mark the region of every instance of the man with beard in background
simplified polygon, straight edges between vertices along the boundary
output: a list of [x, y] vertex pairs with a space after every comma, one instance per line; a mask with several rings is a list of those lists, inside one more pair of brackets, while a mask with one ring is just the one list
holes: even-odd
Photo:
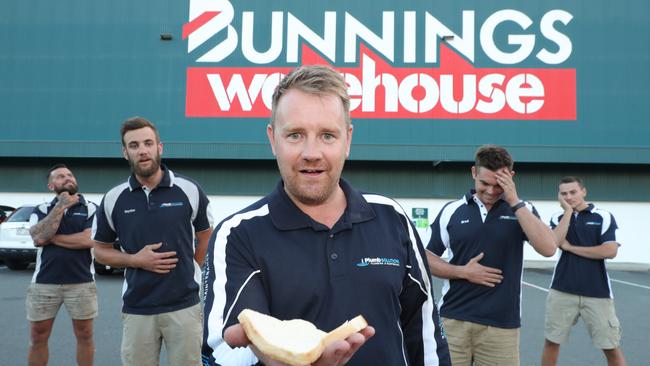
[[27, 293], [26, 304], [27, 317], [30, 322], [30, 344], [28, 356], [28, 365], [47, 365], [49, 355], [48, 342], [56, 316], [61, 305], [65, 305], [73, 324], [73, 328], [77, 341], [77, 364], [85, 366], [93, 364], [94, 351], [93, 334], [93, 320], [97, 315], [98, 309], [91, 250], [93, 243], [90, 237], [93, 218], [97, 206], [78, 193], [78, 186], [75, 177], [68, 167], [62, 164], [57, 164], [48, 171], [48, 189], [58, 194], [51, 202], [37, 206], [30, 218], [30, 233], [38, 250], [35, 271]]
[[[176, 174], [161, 163], [162, 147], [157, 129], [153, 123], [141, 117], [133, 117], [122, 123], [121, 131], [124, 158], [129, 162], [133, 173], [127, 181], [113, 188], [104, 196], [93, 227], [93, 236], [97, 261], [111, 266], [126, 267], [122, 311], [123, 329], [121, 356], [123, 365], [158, 365], [163, 340], [171, 366], [199, 365], [202, 336], [201, 310], [199, 302], [199, 284], [202, 264], [212, 230], [212, 220], [207, 197], [199, 185], [191, 179]], [[121, 251], [113, 248], [113, 243], [119, 238]]]

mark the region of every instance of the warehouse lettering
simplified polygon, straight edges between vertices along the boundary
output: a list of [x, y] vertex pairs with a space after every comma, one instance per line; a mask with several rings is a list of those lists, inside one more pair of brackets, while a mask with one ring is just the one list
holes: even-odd
[[[492, 118], [513, 119], [575, 119], [575, 99], [569, 96], [566, 90], [575, 90], [575, 69], [488, 69], [474, 68], [452, 51], [443, 46], [441, 50], [441, 68], [396, 68], [386, 63], [367, 49], [363, 49], [360, 66], [351, 68], [336, 68], [341, 72], [349, 86], [352, 117], [357, 118], [459, 118], [484, 119]], [[188, 83], [193, 85], [194, 97], [187, 100], [188, 112], [197, 117], [221, 116], [228, 117], [268, 117], [274, 88], [280, 80], [291, 68], [274, 67], [232, 68], [188, 68]], [[303, 50], [303, 64], [321, 64], [327, 62], [306, 46]]]
[[[462, 74], [462, 98], [459, 102], [454, 99], [454, 74], [441, 74], [438, 80], [426, 73], [412, 73], [399, 80], [394, 75], [386, 73], [375, 75], [373, 66], [364, 68], [361, 79], [351, 73], [342, 73], [349, 86], [349, 93], [351, 101], [350, 110], [354, 111], [360, 107], [362, 112], [376, 112], [375, 96], [378, 92], [383, 95], [383, 103], [385, 112], [399, 112], [400, 108], [413, 113], [425, 113], [433, 110], [439, 102], [441, 107], [447, 112], [454, 114], [468, 113], [474, 109], [478, 112], [488, 114], [497, 113], [507, 106], [516, 113], [527, 114], [536, 112], [543, 106], [544, 87], [539, 78], [532, 74], [517, 74], [507, 80], [507, 75], [495, 73], [485, 75], [477, 81], [477, 74]], [[236, 73], [231, 76], [230, 82], [226, 86], [220, 74], [206, 74], [219, 107], [223, 111], [231, 110], [231, 102], [238, 100], [243, 111], [250, 112], [259, 96], [265, 107], [270, 110], [273, 90], [283, 76], [280, 72], [269, 75], [262, 73], [253, 75], [250, 85], [245, 85], [242, 74]], [[482, 97], [477, 99], [477, 92]], [[375, 64], [370, 60], [369, 64]]]

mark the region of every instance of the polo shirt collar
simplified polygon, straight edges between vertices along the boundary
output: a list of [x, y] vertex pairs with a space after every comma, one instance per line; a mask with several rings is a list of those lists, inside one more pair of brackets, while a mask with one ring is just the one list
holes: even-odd
[[594, 210], [595, 206], [593, 203], [588, 203], [587, 207], [579, 212], [579, 213], [584, 212], [586, 213], [587, 212], [591, 213]]
[[[471, 189], [464, 197], [466, 204], [473, 204], [478, 206], [477, 202], [475, 200], [476, 189]], [[492, 207], [493, 208], [497, 207], [506, 202], [502, 199], [498, 199]], [[480, 201], [480, 199], [476, 198], [476, 200]]]
[[[269, 196], [269, 211], [272, 222], [279, 230], [293, 230], [310, 227], [317, 229], [322, 229], [323, 225], [316, 222], [298, 208], [289, 197], [284, 189], [284, 184], [282, 180], [277, 184], [275, 189]], [[360, 192], [355, 189], [345, 180], [341, 177], [339, 184], [345, 195], [347, 205], [343, 215], [344, 219], [349, 225], [370, 220], [374, 218], [375, 214], [371, 206], [364, 198]]]
[[[160, 168], [163, 172], [163, 176], [160, 182], [157, 187], [173, 187], [174, 177], [175, 177], [173, 172], [167, 168], [165, 164], [160, 164]], [[134, 172], [132, 173], [128, 180], [130, 191], [133, 191], [137, 189], [142, 189], [142, 185], [137, 179]]]

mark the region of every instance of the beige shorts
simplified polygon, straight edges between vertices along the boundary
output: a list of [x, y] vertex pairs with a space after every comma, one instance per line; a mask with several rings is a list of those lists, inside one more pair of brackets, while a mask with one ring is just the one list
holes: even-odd
[[123, 328], [121, 351], [123, 366], [158, 366], [162, 342], [164, 342], [169, 360], [168, 365], [173, 366], [201, 365], [202, 325], [202, 317], [201, 306], [198, 304], [187, 308], [171, 312], [152, 315], [122, 314]]
[[518, 366], [520, 363], [519, 351], [520, 337], [520, 328], [508, 329], [484, 325], [471, 322], [446, 318], [442, 318], [450, 352], [452, 364], [455, 366], [493, 366], [497, 365], [502, 366]]
[[561, 345], [568, 339], [572, 326], [576, 324], [579, 317], [583, 318], [595, 347], [599, 349], [613, 349], [619, 347], [622, 332], [620, 324], [615, 312], [614, 301], [610, 298], [597, 298], [581, 296], [550, 289], [546, 302], [545, 337], [550, 341]]
[[62, 304], [64, 304], [68, 312], [71, 319], [82, 320], [92, 319], [98, 316], [97, 292], [95, 281], [78, 284], [49, 284], [31, 283], [27, 290], [26, 303], [27, 320], [35, 322], [55, 318]]

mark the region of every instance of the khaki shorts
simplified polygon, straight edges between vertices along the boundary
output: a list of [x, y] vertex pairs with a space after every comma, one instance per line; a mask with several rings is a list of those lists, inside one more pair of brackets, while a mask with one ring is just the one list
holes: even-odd
[[55, 318], [62, 304], [64, 303], [71, 319], [78, 320], [94, 319], [98, 314], [97, 293], [95, 281], [91, 282], [78, 284], [49, 284], [31, 283], [27, 290], [26, 303], [27, 320], [34, 322]]
[[201, 306], [198, 304], [187, 308], [171, 312], [152, 315], [122, 314], [123, 328], [121, 355], [123, 366], [158, 366], [162, 342], [164, 342], [169, 360], [168, 365], [173, 366], [201, 365], [202, 325], [202, 317]]
[[615, 312], [614, 301], [610, 298], [597, 298], [574, 295], [551, 289], [547, 297], [546, 304], [545, 337], [550, 341], [561, 345], [568, 339], [572, 326], [576, 324], [579, 317], [583, 318], [595, 347], [599, 349], [614, 349], [620, 346], [620, 342], [622, 330]]
[[519, 350], [520, 328], [508, 329], [484, 325], [471, 322], [446, 318], [442, 318], [450, 352], [452, 363], [455, 366], [517, 366], [520, 364]]

